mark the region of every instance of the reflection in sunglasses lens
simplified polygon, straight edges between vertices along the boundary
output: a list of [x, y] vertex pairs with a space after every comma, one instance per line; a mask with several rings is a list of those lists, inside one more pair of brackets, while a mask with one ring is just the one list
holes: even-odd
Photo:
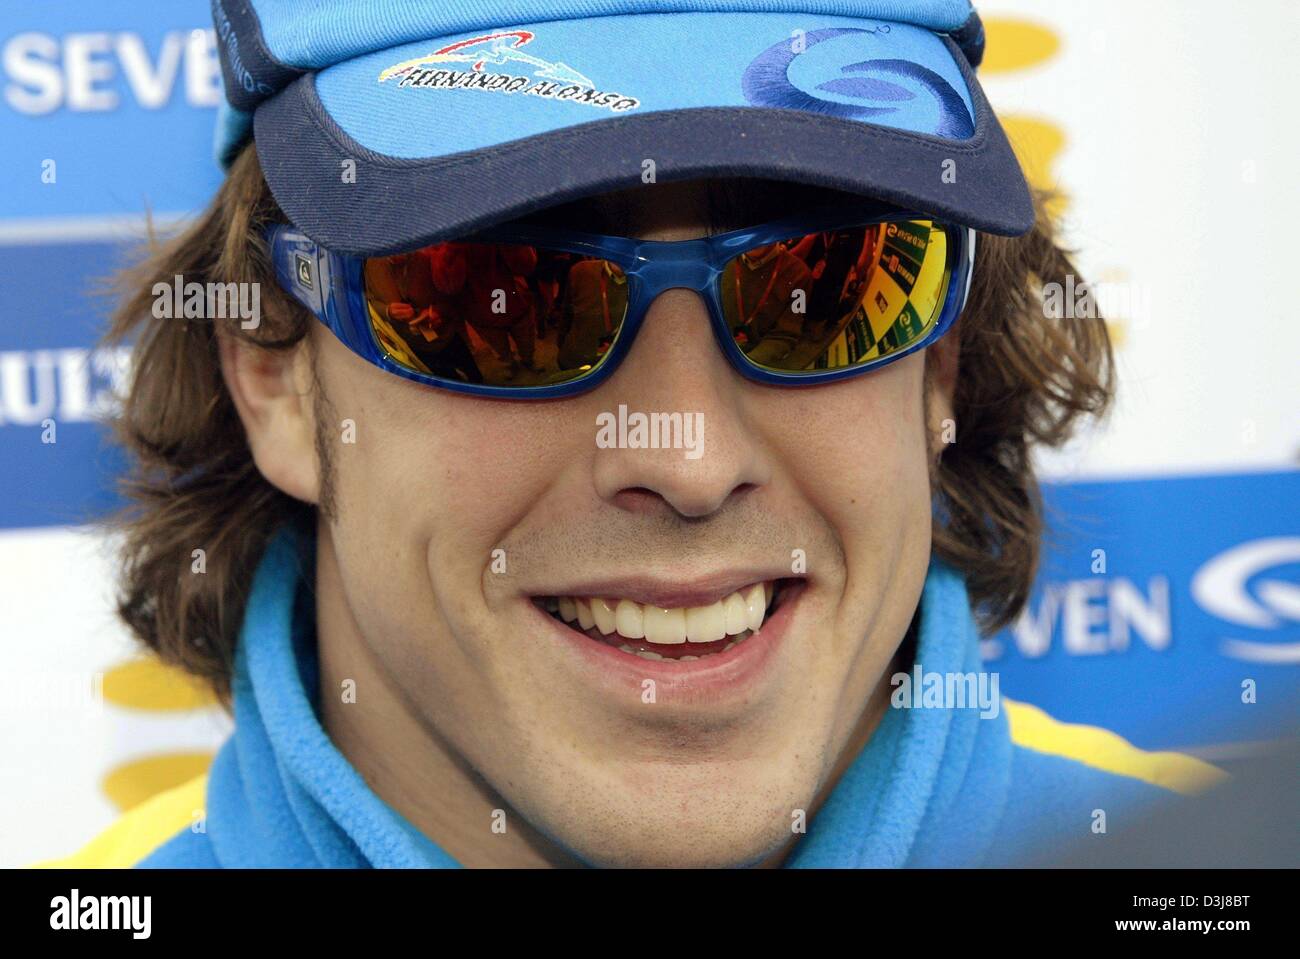
[[931, 221], [899, 221], [804, 235], [746, 251], [729, 262], [719, 280], [723, 313], [736, 343], [753, 364], [779, 372], [803, 372], [842, 369], [868, 363], [910, 346], [925, 336], [938, 318], [949, 284], [947, 234], [942, 226]]
[[372, 330], [388, 356], [407, 369], [449, 380], [497, 386], [524, 387], [566, 383], [592, 372], [609, 352], [628, 310], [627, 278], [622, 269], [608, 260], [531, 246], [483, 243], [440, 243], [409, 254], [367, 259], [364, 268], [366, 296]]

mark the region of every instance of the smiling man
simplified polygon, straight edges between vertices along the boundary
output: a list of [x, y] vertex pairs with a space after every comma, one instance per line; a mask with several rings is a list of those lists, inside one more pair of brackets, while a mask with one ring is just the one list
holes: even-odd
[[[136, 460], [121, 613], [151, 650], [208, 681], [231, 707], [236, 728], [205, 776], [138, 807], [69, 863], [167, 866], [990, 865], [1095, 832], [1099, 809], [1114, 822], [1217, 775], [1187, 756], [1143, 754], [1107, 732], [1059, 725], [1034, 708], [988, 697], [978, 638], [1019, 611], [1032, 581], [1041, 527], [1029, 447], [1063, 441], [1076, 419], [1109, 402], [1109, 345], [1100, 322], [1045, 318], [1037, 288], [1072, 274], [975, 79], [984, 33], [967, 0], [722, 3], [638, 0], [288, 5], [263, 0], [214, 4], [230, 101], [219, 139], [228, 178], [206, 215], [133, 273], [114, 333], [136, 339], [136, 376], [119, 427]], [[193, 281], [260, 285], [261, 321], [156, 319], [149, 309], [153, 282], [180, 274]]]

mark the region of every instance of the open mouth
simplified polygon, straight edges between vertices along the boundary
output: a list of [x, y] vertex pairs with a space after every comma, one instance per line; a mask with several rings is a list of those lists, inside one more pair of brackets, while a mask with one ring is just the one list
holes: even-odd
[[593, 640], [649, 660], [692, 661], [723, 653], [742, 643], [760, 630], [764, 622], [780, 605], [783, 594], [795, 580], [770, 580], [752, 584], [729, 594], [709, 605], [680, 608], [668, 608], [640, 603], [627, 598], [566, 596], [535, 597], [533, 603], [570, 628]]

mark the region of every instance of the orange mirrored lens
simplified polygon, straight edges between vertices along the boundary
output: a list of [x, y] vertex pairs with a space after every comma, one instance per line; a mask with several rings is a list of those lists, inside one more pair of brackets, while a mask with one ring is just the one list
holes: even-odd
[[766, 369], [781, 372], [810, 372], [840, 369], [866, 364], [912, 345], [924, 337], [938, 320], [950, 280], [947, 233], [943, 226], [928, 220], [899, 221], [805, 235], [746, 251], [729, 262], [719, 280], [724, 316], [735, 340], [750, 361]]
[[627, 278], [618, 265], [598, 258], [528, 246], [485, 243], [441, 243], [407, 254], [368, 259], [364, 266], [365, 291], [372, 330], [388, 356], [407, 369], [459, 382], [512, 387], [540, 386], [567, 382], [591, 373], [605, 358], [627, 314]]

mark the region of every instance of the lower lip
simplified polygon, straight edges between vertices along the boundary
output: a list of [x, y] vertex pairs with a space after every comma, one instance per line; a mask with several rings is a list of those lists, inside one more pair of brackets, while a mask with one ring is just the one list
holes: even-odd
[[764, 677], [785, 634], [805, 587], [804, 583], [798, 582], [785, 587], [778, 607], [759, 631], [726, 651], [687, 662], [676, 660], [649, 660], [592, 639], [572, 629], [525, 599], [534, 615], [540, 617], [565, 650], [577, 659], [580, 669], [596, 683], [607, 687], [620, 696], [635, 695], [639, 704], [646, 679], [653, 680], [657, 700], [677, 704], [695, 702], [717, 702], [742, 698], [756, 688]]

